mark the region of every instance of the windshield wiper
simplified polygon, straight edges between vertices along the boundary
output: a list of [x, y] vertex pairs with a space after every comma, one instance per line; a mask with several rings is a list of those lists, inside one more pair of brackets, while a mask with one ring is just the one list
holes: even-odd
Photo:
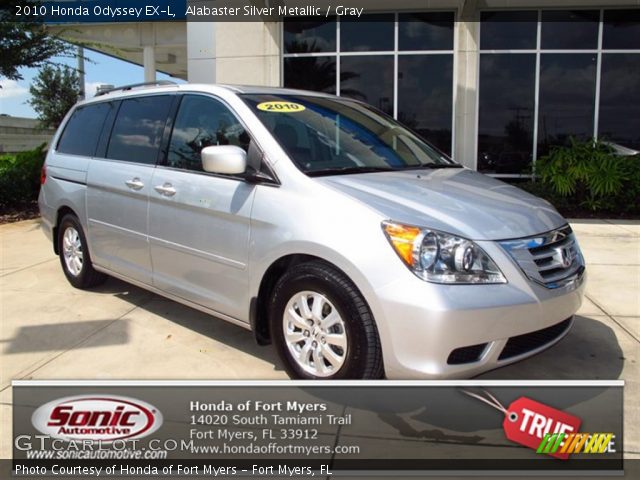
[[309, 176], [314, 177], [314, 176], [337, 175], [347, 174], [364, 173], [378, 172], [391, 171], [395, 171], [399, 169], [388, 167], [354, 166], [356, 167], [343, 167], [329, 168], [310, 171], [305, 173]]

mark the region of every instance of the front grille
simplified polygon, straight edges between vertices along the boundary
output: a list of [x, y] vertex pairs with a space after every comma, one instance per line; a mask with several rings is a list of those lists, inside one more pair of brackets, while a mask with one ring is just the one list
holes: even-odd
[[503, 360], [518, 356], [534, 350], [552, 342], [566, 332], [569, 328], [572, 321], [572, 317], [550, 327], [525, 334], [509, 338], [502, 351], [499, 356], [499, 360]]
[[487, 345], [487, 343], [482, 343], [484, 344], [480, 344], [454, 349], [450, 354], [446, 362], [451, 365], [455, 365], [471, 363], [475, 362], [479, 360]]
[[549, 288], [557, 288], [581, 277], [584, 270], [584, 260], [571, 228], [568, 225], [560, 229], [536, 236], [513, 240], [509, 240], [498, 242], [506, 250], [530, 279]]

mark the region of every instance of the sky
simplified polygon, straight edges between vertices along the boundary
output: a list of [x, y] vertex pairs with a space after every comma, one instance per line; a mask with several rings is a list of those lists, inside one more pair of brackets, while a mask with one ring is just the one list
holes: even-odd
[[[98, 85], [102, 84], [121, 85], [144, 82], [144, 71], [142, 67], [95, 52], [85, 49], [85, 87], [88, 98], [94, 95]], [[26, 102], [30, 98], [29, 87], [33, 79], [37, 75], [38, 69], [26, 68], [19, 70], [24, 79], [17, 81], [12, 81], [0, 76], [0, 114], [6, 114], [17, 117], [37, 118], [37, 114], [33, 110]], [[72, 58], [56, 58], [52, 60], [58, 63], [76, 67], [76, 60]], [[157, 73], [157, 80], [169, 80], [180, 81], [162, 73]]]

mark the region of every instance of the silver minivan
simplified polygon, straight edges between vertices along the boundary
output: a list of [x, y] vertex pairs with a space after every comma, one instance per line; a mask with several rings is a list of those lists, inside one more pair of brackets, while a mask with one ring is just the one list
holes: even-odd
[[273, 343], [292, 378], [464, 378], [522, 359], [550, 347], [567, 334], [583, 298], [585, 262], [569, 225], [548, 202], [456, 163], [407, 128], [376, 109], [358, 101], [313, 92], [257, 87], [158, 84], [123, 87], [78, 104], [68, 115], [53, 140], [44, 167], [39, 201], [44, 227], [70, 284], [87, 289], [113, 276], [251, 330], [259, 344]]

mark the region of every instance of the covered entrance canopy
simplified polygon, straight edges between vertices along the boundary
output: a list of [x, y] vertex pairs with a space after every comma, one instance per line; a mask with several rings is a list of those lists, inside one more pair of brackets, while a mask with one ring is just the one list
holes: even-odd
[[115, 23], [48, 25], [49, 30], [72, 43], [79, 44], [96, 51], [143, 66], [145, 70], [145, 81], [154, 81], [156, 70], [187, 81], [187, 22], [138, 22], [126, 23]]

